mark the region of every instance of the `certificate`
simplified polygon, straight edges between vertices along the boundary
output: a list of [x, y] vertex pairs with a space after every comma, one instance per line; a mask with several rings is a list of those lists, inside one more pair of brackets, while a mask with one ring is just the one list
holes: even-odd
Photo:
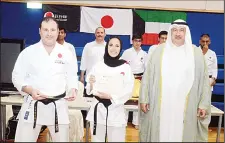
[[124, 84], [124, 79], [123, 75], [116, 74], [114, 75], [102, 75], [98, 74], [100, 75], [95, 75], [96, 82], [95, 82], [93, 86], [93, 90], [103, 92], [105, 93], [117, 95], [121, 93], [124, 87], [123, 88]]

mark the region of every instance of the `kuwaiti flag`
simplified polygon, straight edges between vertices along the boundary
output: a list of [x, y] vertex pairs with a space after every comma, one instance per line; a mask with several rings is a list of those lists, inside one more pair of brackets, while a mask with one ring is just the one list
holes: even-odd
[[132, 35], [133, 21], [133, 17], [132, 10], [130, 9], [125, 9], [105, 8], [97, 8], [85, 7], [81, 7], [81, 11], [80, 28], [80, 32], [93, 33], [95, 33], [95, 29], [100, 26], [105, 28], [107, 36], [108, 35]]
[[163, 30], [168, 31], [169, 27], [173, 21], [174, 21], [177, 19], [182, 19], [186, 21], [186, 17], [187, 17], [185, 12], [180, 12], [166, 11], [148, 10], [133, 10], [133, 34], [142, 34], [143, 36], [143, 40], [142, 44], [145, 45], [151, 45], [158, 44], [158, 33]]

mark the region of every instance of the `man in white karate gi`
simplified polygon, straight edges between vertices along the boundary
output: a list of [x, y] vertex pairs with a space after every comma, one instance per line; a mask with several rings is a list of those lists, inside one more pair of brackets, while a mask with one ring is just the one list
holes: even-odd
[[[15, 142], [36, 142], [41, 128], [44, 124], [47, 126], [50, 132], [53, 142], [69, 142], [69, 121], [67, 101], [65, 100], [74, 100], [77, 94], [78, 85], [77, 74], [77, 70], [73, 67], [77, 67], [77, 63], [73, 60], [73, 56], [71, 52], [67, 50], [61, 45], [56, 42], [58, 35], [59, 31], [57, 22], [54, 18], [50, 17], [45, 17], [41, 22], [39, 32], [41, 39], [39, 42], [24, 49], [19, 55], [14, 67], [12, 74], [12, 81], [14, 85], [24, 98], [24, 102], [18, 115], [19, 119], [16, 132]], [[66, 86], [71, 93], [70, 96], [65, 96]]]

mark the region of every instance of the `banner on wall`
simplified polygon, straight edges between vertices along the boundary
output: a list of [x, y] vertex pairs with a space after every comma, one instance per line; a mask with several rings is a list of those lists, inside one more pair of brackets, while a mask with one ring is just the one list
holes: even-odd
[[[55, 5], [49, 4], [45, 4], [42, 6], [44, 14], [47, 14], [52, 13], [53, 17], [59, 22], [59, 27], [61, 27], [65, 28], [67, 32], [79, 32], [80, 26], [80, 6], [62, 5]], [[44, 15], [43, 16], [44, 18]]]

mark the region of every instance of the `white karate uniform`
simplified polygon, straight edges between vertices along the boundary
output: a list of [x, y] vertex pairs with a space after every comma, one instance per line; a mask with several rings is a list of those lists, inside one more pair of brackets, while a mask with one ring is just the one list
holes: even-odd
[[[129, 64], [132, 70], [133, 74], [137, 74], [142, 73], [145, 71], [145, 64], [147, 60], [147, 53], [141, 49], [138, 53], [135, 51], [134, 47], [132, 47], [124, 51], [121, 57], [121, 59], [123, 59], [130, 63]], [[132, 123], [135, 125], [139, 125], [138, 120], [138, 112], [133, 112], [133, 118]], [[126, 112], [126, 115], [128, 121], [128, 112]]]
[[76, 56], [75, 47], [71, 44], [65, 41], [64, 40], [63, 46], [67, 48], [72, 52], [73, 56], [77, 57]]
[[[66, 100], [63, 98], [55, 101], [57, 109], [58, 116], [59, 132], [55, 133], [55, 107], [53, 103], [46, 105], [38, 101], [37, 110], [37, 115], [36, 128], [33, 129], [34, 115], [34, 105], [35, 101], [32, 97], [25, 93], [21, 91], [23, 86], [29, 85], [38, 90], [44, 94], [50, 96], [58, 96], [66, 91], [66, 87], [69, 89], [73, 88], [78, 89], [78, 85], [77, 70], [73, 67], [77, 67], [77, 63], [73, 59], [73, 57], [70, 51], [61, 45], [57, 43], [49, 56], [41, 41], [24, 49], [19, 55], [12, 73], [12, 81], [14, 85], [17, 89], [24, 97], [24, 102], [21, 108], [20, 112], [18, 116], [19, 120], [16, 132], [15, 141], [22, 142], [27, 141], [32, 142], [36, 141], [40, 131], [42, 125], [47, 125], [50, 131], [53, 141], [63, 141], [67, 142], [69, 137], [68, 134], [69, 130], [68, 125], [69, 123], [68, 108]], [[28, 116], [25, 115], [26, 111], [29, 112]]]
[[[73, 56], [73, 60], [77, 63], [77, 58], [75, 48], [73, 45], [65, 41], [64, 40], [63, 46], [69, 50], [71, 52]], [[78, 66], [77, 66], [73, 68], [77, 68], [75, 70], [79, 71], [78, 70]], [[66, 92], [69, 93], [69, 91]]]
[[[124, 64], [117, 67], [110, 67], [105, 64], [102, 59], [102, 61], [98, 62], [92, 69], [88, 76], [93, 75], [105, 75], [106, 72], [108, 76], [109, 75], [113, 75], [117, 74], [122, 76], [120, 77], [123, 78], [123, 90], [120, 95], [111, 95], [112, 99], [111, 100], [112, 104], [108, 107], [108, 124], [107, 122], [108, 130], [107, 128], [108, 134], [108, 142], [112, 142], [116, 141], [125, 142], [125, 130], [127, 123], [125, 115], [125, 112], [124, 103], [128, 101], [131, 97], [131, 95], [134, 83], [134, 77], [132, 73], [131, 69], [129, 65], [125, 63]], [[93, 135], [93, 131], [92, 134], [92, 141], [95, 142], [95, 141], [104, 142], [105, 135], [106, 121], [106, 116], [107, 110], [104, 105], [100, 103], [99, 105], [98, 103], [97, 114], [97, 124], [96, 135]], [[86, 120], [90, 121], [91, 125], [91, 129], [93, 130], [94, 116], [94, 108], [98, 101], [96, 98], [93, 98], [90, 109], [87, 115]], [[91, 92], [90, 89], [90, 85], [87, 79], [87, 83], [86, 90], [88, 95], [92, 94], [93, 90]], [[97, 79], [96, 82], [98, 82]]]
[[92, 42], [88, 43], [87, 43], [84, 48], [82, 54], [80, 68], [80, 70], [85, 71], [86, 71], [86, 76], [84, 77], [88, 77], [87, 76], [91, 70], [94, 65], [101, 60], [102, 60], [105, 52], [105, 48], [106, 42], [105, 42], [101, 44], [99, 44], [95, 41]]
[[120, 59], [123, 59], [127, 61], [131, 67], [133, 74], [137, 74], [142, 73], [145, 71], [145, 64], [147, 57], [147, 53], [143, 50], [142, 49], [137, 53], [133, 47], [130, 48], [124, 51]]
[[75, 59], [77, 63], [77, 58], [75, 48], [73, 45], [65, 41], [64, 40], [63, 46], [66, 47], [70, 52], [71, 50], [72, 55], [73, 53], [74, 61]]
[[147, 55], [147, 59], [145, 63], [145, 67], [147, 67], [148, 61], [149, 61], [151, 56], [152, 56], [153, 53], [159, 45], [159, 44], [155, 45], [152, 45], [149, 49]]
[[[209, 49], [208, 50], [204, 56], [205, 58], [206, 63], [208, 67], [208, 74], [215, 78], [216, 80], [217, 78], [218, 71], [217, 58], [216, 54], [213, 50]], [[212, 78], [208, 78], [210, 79], [210, 85], [213, 81], [213, 80]], [[213, 92], [213, 85], [211, 89]]]

